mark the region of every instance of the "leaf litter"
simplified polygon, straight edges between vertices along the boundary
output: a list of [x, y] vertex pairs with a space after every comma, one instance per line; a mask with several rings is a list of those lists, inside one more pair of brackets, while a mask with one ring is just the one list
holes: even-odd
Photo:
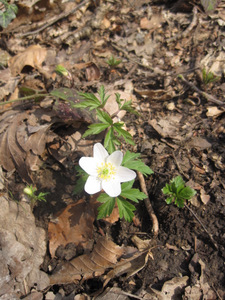
[[[46, 163], [50, 173], [58, 169], [70, 184], [74, 183], [74, 163], [81, 152], [86, 151], [85, 156], [89, 156], [94, 141], [90, 139], [78, 147], [84, 128], [94, 117], [85, 112], [83, 116], [62, 98], [65, 93], [64, 87], [71, 87], [71, 101], [77, 101], [76, 91], [81, 89], [95, 92], [102, 83], [107, 84], [110, 92], [125, 90], [125, 84], [127, 80], [131, 81], [136, 95], [135, 103], [143, 115], [135, 120], [131, 118], [127, 124], [132, 128], [137, 150], [142, 149], [142, 154], [155, 172], [154, 178], [148, 181], [148, 191], [153, 199], [153, 204], [160, 222], [160, 233], [157, 242], [160, 246], [154, 253], [154, 263], [147, 261], [144, 253], [135, 268], [144, 285], [139, 296], [145, 294], [148, 298], [149, 285], [155, 292], [150, 296], [165, 299], [178, 295], [178, 290], [189, 299], [198, 299], [203, 296], [214, 300], [215, 294], [210, 287], [214, 287], [220, 298], [224, 295], [224, 289], [221, 284], [224, 280], [223, 248], [224, 208], [224, 154], [223, 143], [225, 130], [223, 107], [215, 108], [200, 95], [195, 93], [175, 79], [176, 75], [184, 72], [188, 81], [224, 101], [222, 85], [223, 71], [223, 45], [220, 41], [223, 18], [223, 2], [213, 1], [212, 11], [208, 16], [202, 13], [202, 5], [195, 13], [191, 4], [175, 0], [172, 8], [164, 5], [158, 6], [156, 1], [144, 1], [103, 5], [97, 1], [91, 2], [85, 1], [85, 5], [77, 13], [59, 18], [53, 25], [43, 28], [48, 14], [42, 13], [39, 4], [34, 8], [32, 3], [21, 9], [21, 16], [12, 22], [12, 34], [7, 41], [8, 48], [14, 55], [9, 68], [1, 71], [2, 84], [1, 91], [5, 100], [24, 79], [28, 83], [36, 79], [36, 89], [39, 82], [44, 82], [48, 91], [56, 87], [56, 94], [51, 101], [46, 100], [39, 102], [43, 109], [36, 109], [39, 104], [32, 102], [22, 110], [12, 109], [2, 114], [0, 121], [0, 161], [6, 171], [16, 169], [25, 181], [33, 180], [34, 173], [45, 174], [41, 166]], [[156, 187], [179, 173], [192, 180], [195, 187], [199, 184], [198, 206], [194, 207], [195, 211], [205, 222], [213, 233], [220, 247], [220, 252], [212, 250], [198, 223], [190, 219], [188, 213], [165, 206], [164, 200]], [[138, 212], [139, 225], [136, 226], [122, 222], [111, 223], [104, 221], [97, 225], [100, 232], [104, 231], [115, 238], [110, 247], [126, 249], [126, 245], [130, 243], [130, 236], [134, 230], [151, 237], [151, 225], [141, 208]], [[130, 263], [126, 266], [118, 255], [114, 262], [97, 271], [95, 275], [105, 282], [112, 279], [112, 285], [119, 285], [124, 290], [139, 292], [138, 279], [133, 275], [132, 279], [122, 282], [122, 273], [134, 274]], [[69, 266], [76, 282], [82, 283], [83, 275], [85, 279], [93, 279], [93, 274], [87, 268], [83, 274], [78, 264], [84, 259], [97, 270], [97, 264], [95, 249], [90, 246], [89, 253], [82, 254], [72, 259], [76, 268]], [[218, 82], [206, 87], [200, 81], [196, 69], [200, 70], [204, 67], [221, 77]], [[96, 232], [96, 225], [91, 214], [90, 225], [81, 226], [76, 233], [82, 237], [82, 229], [87, 241], [88, 233], [93, 235], [93, 240], [98, 246], [99, 236]], [[46, 10], [55, 21], [59, 12], [73, 10], [77, 3], [67, 3], [58, 7], [53, 4], [46, 6]], [[65, 235], [70, 243], [79, 240], [62, 214], [62, 225], [58, 237]], [[54, 65], [64, 62], [72, 75], [73, 81], [54, 74]], [[122, 61], [113, 75], [104, 60], [112, 54]], [[75, 212], [77, 225], [86, 215], [87, 204], [75, 196], [82, 208]], [[196, 261], [197, 271], [187, 265], [197, 251], [203, 260]], [[51, 52], [36, 45], [31, 48], [30, 31], [35, 38], [35, 43], [51, 45]], [[69, 250], [66, 238], [58, 241], [56, 233], [55, 243], [58, 248], [63, 247], [65, 252]], [[60, 283], [61, 274], [65, 274], [67, 282], [71, 282], [70, 276], [66, 273], [67, 263], [71, 262], [71, 256], [67, 253], [69, 258], [58, 277]], [[62, 199], [55, 193], [52, 197], [58, 206]], [[201, 1], [204, 8], [208, 15], [209, 1]], [[19, 30], [25, 35], [21, 39], [12, 35]], [[60, 185], [54, 174], [51, 187]], [[204, 273], [204, 285], [200, 280], [199, 269]], [[31, 74], [27, 74], [26, 65], [33, 67]], [[42, 205], [36, 208], [42, 210], [44, 215], [48, 214]], [[18, 24], [23, 24], [24, 12], [27, 20], [19, 29]], [[170, 245], [170, 249], [164, 249], [161, 245]], [[101, 250], [103, 254], [103, 262], [107, 255]], [[28, 24], [27, 19], [32, 20], [33, 24]], [[34, 9], [37, 19], [33, 19]], [[68, 212], [66, 207], [64, 212], [66, 217]], [[191, 280], [197, 277], [197, 283]], [[197, 16], [198, 23], [193, 22]], [[69, 186], [66, 181], [65, 190]]]

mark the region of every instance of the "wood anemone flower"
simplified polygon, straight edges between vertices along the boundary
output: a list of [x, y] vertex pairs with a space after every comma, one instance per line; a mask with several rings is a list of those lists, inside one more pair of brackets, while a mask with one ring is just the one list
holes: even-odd
[[103, 189], [110, 197], [116, 197], [120, 195], [121, 191], [121, 183], [131, 181], [136, 177], [136, 173], [134, 171], [122, 166], [121, 165], [123, 158], [123, 153], [118, 150], [109, 155], [106, 149], [99, 143], [95, 143], [93, 150], [93, 157], [82, 157], [79, 161], [80, 166], [89, 176], [85, 184], [84, 189], [88, 194], [95, 194]]

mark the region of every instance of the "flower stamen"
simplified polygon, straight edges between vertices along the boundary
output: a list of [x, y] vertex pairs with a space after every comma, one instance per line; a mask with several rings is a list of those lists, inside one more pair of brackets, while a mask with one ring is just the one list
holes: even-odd
[[114, 166], [110, 163], [106, 163], [102, 162], [100, 166], [97, 166], [97, 168], [98, 178], [102, 180], [108, 180], [112, 179], [112, 178], [116, 174], [116, 170], [115, 166]]

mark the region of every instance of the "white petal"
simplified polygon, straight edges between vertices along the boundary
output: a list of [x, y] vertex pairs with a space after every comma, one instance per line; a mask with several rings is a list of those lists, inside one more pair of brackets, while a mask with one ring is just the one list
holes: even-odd
[[79, 163], [80, 167], [87, 173], [90, 175], [95, 176], [97, 176], [97, 162], [94, 158], [90, 157], [82, 157], [81, 159], [80, 157]]
[[114, 166], [119, 167], [121, 165], [123, 158], [123, 154], [122, 152], [118, 150], [118, 151], [113, 152], [107, 159], [107, 162], [109, 162], [113, 164]]
[[136, 176], [136, 173], [134, 171], [122, 166], [120, 166], [119, 168], [118, 166], [117, 172], [115, 178], [117, 180], [120, 182], [125, 182], [133, 180]]
[[93, 153], [94, 158], [97, 160], [103, 162], [101, 161], [105, 161], [106, 158], [109, 154], [108, 153], [102, 144], [98, 143], [97, 142], [94, 146]]
[[102, 187], [101, 189], [101, 181], [99, 181], [96, 177], [92, 176], [89, 176], [85, 184], [84, 189], [88, 194], [94, 194], [100, 191], [101, 191]]
[[121, 193], [121, 186], [119, 182], [114, 180], [109, 180], [111, 181], [103, 181], [102, 184], [102, 189], [111, 197], [116, 197], [120, 195]]

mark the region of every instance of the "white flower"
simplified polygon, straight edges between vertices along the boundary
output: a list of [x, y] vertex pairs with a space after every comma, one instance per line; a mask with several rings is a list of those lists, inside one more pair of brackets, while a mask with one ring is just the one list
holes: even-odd
[[125, 182], [133, 180], [136, 176], [136, 173], [134, 171], [122, 166], [121, 165], [123, 158], [123, 153], [120, 151], [116, 151], [109, 155], [105, 148], [99, 143], [94, 145], [93, 153], [93, 157], [82, 157], [79, 161], [80, 166], [89, 176], [86, 182], [84, 187], [85, 191], [89, 194], [95, 194], [103, 189], [110, 197], [116, 197], [120, 195], [121, 191], [121, 182]]

